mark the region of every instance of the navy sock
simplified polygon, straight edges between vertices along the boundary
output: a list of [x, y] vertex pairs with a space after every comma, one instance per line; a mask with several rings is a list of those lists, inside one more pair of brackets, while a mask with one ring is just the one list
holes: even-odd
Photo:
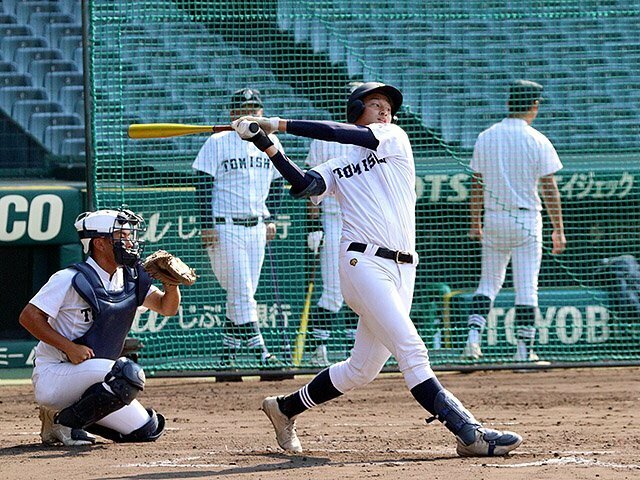
[[315, 406], [341, 396], [343, 393], [336, 389], [331, 381], [328, 368], [317, 374], [312, 381], [297, 391], [286, 396], [278, 398], [279, 409], [288, 417], [291, 418]]
[[434, 407], [436, 397], [439, 392], [444, 389], [436, 377], [433, 377], [417, 385], [411, 389], [411, 393], [421, 406], [434, 416], [436, 415], [435, 406]]

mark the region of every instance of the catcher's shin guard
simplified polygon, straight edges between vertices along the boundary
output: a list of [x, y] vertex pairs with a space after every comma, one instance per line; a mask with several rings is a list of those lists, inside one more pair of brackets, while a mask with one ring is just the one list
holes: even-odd
[[122, 357], [115, 362], [111, 370], [105, 377], [105, 381], [90, 386], [78, 401], [62, 410], [56, 416], [54, 422], [70, 427], [82, 429], [93, 424], [108, 415], [131, 403], [136, 397], [140, 391], [144, 389], [145, 377], [142, 368], [127, 358]]
[[87, 428], [87, 431], [118, 443], [152, 442], [158, 439], [164, 432], [166, 422], [164, 416], [155, 412], [152, 408], [147, 408], [150, 419], [141, 427], [128, 434], [122, 434], [114, 430], [107, 427], [95, 424]]

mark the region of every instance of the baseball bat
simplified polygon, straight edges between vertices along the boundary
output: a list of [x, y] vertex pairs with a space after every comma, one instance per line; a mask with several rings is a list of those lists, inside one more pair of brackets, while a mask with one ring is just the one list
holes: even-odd
[[314, 288], [315, 275], [316, 267], [318, 262], [316, 261], [318, 254], [314, 255], [314, 261], [310, 273], [308, 286], [304, 305], [301, 317], [300, 324], [294, 347], [293, 360], [294, 366], [299, 366], [302, 360], [306, 338], [309, 316], [311, 305], [312, 296]]
[[164, 138], [202, 133], [214, 133], [233, 130], [232, 125], [198, 125], [171, 123], [150, 123], [148, 124], [131, 124], [128, 129], [128, 136], [132, 139], [141, 139]]

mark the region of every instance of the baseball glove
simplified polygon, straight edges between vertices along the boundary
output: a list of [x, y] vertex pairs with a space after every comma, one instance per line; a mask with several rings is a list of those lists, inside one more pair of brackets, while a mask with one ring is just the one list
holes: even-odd
[[179, 258], [174, 256], [168, 252], [163, 250], [158, 250], [147, 257], [143, 263], [143, 267], [149, 275], [167, 285], [185, 285], [189, 286], [194, 284], [197, 277], [194, 270], [187, 265]]

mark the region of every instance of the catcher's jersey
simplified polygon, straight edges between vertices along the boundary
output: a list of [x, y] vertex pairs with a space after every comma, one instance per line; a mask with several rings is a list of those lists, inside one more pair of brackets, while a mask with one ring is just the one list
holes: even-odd
[[311, 197], [312, 201], [317, 204], [329, 195], [335, 195], [341, 208], [343, 221], [342, 241], [354, 241], [372, 244], [396, 250], [415, 251], [415, 168], [412, 150], [407, 134], [396, 124], [372, 124], [367, 126], [379, 141], [378, 149], [374, 150], [352, 145], [346, 157], [333, 159], [314, 168], [324, 179], [327, 189], [322, 195]]
[[[234, 132], [220, 132], [209, 137], [200, 150], [192, 166], [195, 169], [206, 173], [214, 177], [214, 185], [212, 193], [212, 216], [241, 218], [268, 217], [269, 213], [265, 202], [268, 195], [271, 182], [281, 176], [272, 164], [268, 156], [255, 147], [253, 143], [244, 141]], [[273, 135], [269, 135], [272, 142], [282, 151], [281, 142]]]
[[554, 147], [546, 137], [521, 119], [513, 118], [506, 118], [481, 133], [476, 142], [470, 167], [473, 171], [482, 174], [484, 189], [484, 205], [486, 210], [504, 211], [509, 210], [541, 210], [542, 206], [538, 191], [538, 181], [541, 177], [555, 173], [562, 168], [562, 164]]
[[[310, 145], [309, 152], [305, 163], [311, 168], [315, 167], [329, 160], [336, 158], [343, 158], [347, 157], [349, 150], [354, 146], [340, 143], [317, 140], [313, 140]], [[334, 197], [328, 196], [322, 202], [322, 211], [323, 215], [340, 215], [340, 208], [338, 202]]]
[[[49, 323], [53, 329], [65, 337], [71, 340], [81, 337], [91, 326], [93, 322], [91, 308], [88, 303], [84, 301], [72, 286], [72, 279], [79, 271], [70, 268], [57, 271], [29, 302], [47, 314]], [[111, 278], [90, 256], [86, 262], [97, 272], [107, 291], [116, 292], [122, 289], [124, 285], [123, 269], [119, 267]], [[37, 364], [48, 363], [68, 362], [65, 353], [41, 340], [36, 346], [35, 355]], [[146, 297], [159, 289], [152, 285], [147, 292]], [[146, 307], [139, 307], [140, 311], [146, 311]]]

